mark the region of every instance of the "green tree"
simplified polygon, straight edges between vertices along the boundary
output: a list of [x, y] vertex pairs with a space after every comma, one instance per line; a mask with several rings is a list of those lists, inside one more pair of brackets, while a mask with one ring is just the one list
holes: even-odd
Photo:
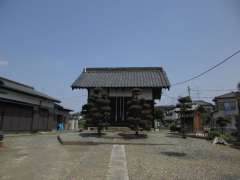
[[231, 123], [230, 119], [222, 117], [218, 117], [216, 121], [216, 123], [221, 129], [223, 135], [224, 132], [224, 128], [230, 123]]
[[236, 125], [235, 123], [237, 130], [237, 138], [240, 142], [240, 115], [238, 115], [235, 117], [236, 123]]
[[181, 127], [182, 137], [185, 138], [186, 138], [185, 131], [185, 126], [186, 116], [189, 111], [190, 107], [191, 109], [192, 104], [191, 104], [192, 102], [191, 97], [187, 96], [185, 97], [180, 97], [178, 100], [179, 103], [178, 103], [177, 107], [181, 108], [180, 109], [180, 113], [179, 111], [180, 115]]
[[139, 135], [139, 132], [141, 119], [142, 104], [141, 106], [142, 101], [139, 98], [139, 96], [141, 92], [141, 90], [137, 88], [136, 88], [132, 90], [132, 96], [130, 102], [129, 100], [127, 104], [128, 106], [127, 119], [130, 124], [130, 128], [132, 128], [137, 136]]
[[106, 128], [108, 127], [111, 113], [111, 108], [110, 104], [111, 102], [107, 94], [105, 93], [103, 93], [101, 101], [102, 106], [101, 107], [101, 111], [103, 115], [104, 124]]
[[103, 127], [107, 127], [109, 118], [110, 116], [111, 109], [110, 105], [110, 101], [107, 94], [106, 93], [102, 88], [94, 88], [91, 92], [88, 99], [88, 103], [84, 105], [82, 109], [82, 113], [87, 120], [87, 126], [96, 126], [98, 131], [99, 136], [101, 136], [101, 132], [103, 128]]
[[154, 120], [158, 121], [156, 122], [161, 122], [161, 124], [165, 125], [163, 126], [169, 125], [169, 123], [167, 120], [166, 122], [164, 118], [165, 114], [164, 116], [164, 111], [161, 109], [155, 108], [154, 111]]
[[130, 128], [132, 128], [137, 136], [139, 135], [139, 130], [150, 130], [152, 126], [152, 122], [153, 116], [152, 107], [150, 103], [144, 99], [140, 99], [139, 96], [141, 94], [141, 90], [137, 88], [134, 88], [132, 91], [132, 97], [130, 101], [127, 102], [128, 106], [127, 119], [130, 124]]
[[140, 126], [145, 130], [151, 130], [153, 117], [152, 107], [151, 104], [144, 99], [142, 99], [141, 102], [142, 108], [141, 117], [141, 121]]
[[209, 114], [202, 105], [200, 105], [197, 110], [200, 114], [201, 123], [201, 127], [203, 127], [203, 128], [210, 123]]
[[155, 109], [154, 114], [154, 118], [158, 120], [161, 120], [162, 121], [164, 117], [164, 113], [163, 110], [159, 109]]

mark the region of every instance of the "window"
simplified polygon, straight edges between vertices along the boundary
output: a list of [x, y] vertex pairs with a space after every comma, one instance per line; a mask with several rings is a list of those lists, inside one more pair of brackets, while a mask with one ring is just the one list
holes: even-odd
[[224, 107], [225, 111], [231, 111], [236, 109], [236, 105], [235, 101], [229, 101], [224, 103]]
[[232, 100], [231, 101], [219, 102], [218, 105], [218, 110], [223, 111], [232, 111], [236, 109], [236, 102]]

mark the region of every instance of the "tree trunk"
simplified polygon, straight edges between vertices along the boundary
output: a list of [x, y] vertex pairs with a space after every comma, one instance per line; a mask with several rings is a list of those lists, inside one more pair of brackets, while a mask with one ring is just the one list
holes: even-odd
[[139, 134], [138, 130], [136, 130], [135, 135], [138, 136]]
[[136, 129], [135, 135], [138, 136], [139, 134], [139, 129], [137, 124]]
[[101, 131], [101, 127], [98, 127], [98, 136], [100, 137], [102, 135]]
[[185, 125], [184, 120], [185, 122], [184, 117], [184, 115], [182, 115], [181, 120], [181, 128], [182, 134], [182, 138], [186, 138], [185, 133]]

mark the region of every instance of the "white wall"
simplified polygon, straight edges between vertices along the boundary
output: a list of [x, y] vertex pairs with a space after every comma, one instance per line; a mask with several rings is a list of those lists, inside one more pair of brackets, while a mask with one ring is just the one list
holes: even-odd
[[221, 102], [235, 101], [236, 105], [236, 109], [235, 110], [231, 110], [225, 111], [227, 110], [221, 110], [217, 109], [217, 111], [214, 115], [214, 117], [215, 119], [219, 117], [225, 117], [230, 119], [231, 121], [231, 123], [225, 128], [236, 129], [236, 120], [235, 116], [239, 114], [238, 104], [236, 99], [232, 98], [234, 99], [221, 99], [216, 102], [216, 106], [218, 109], [218, 103]]
[[[125, 89], [118, 88], [120, 89], [110, 89], [109, 94], [110, 97], [130, 97], [132, 96], [132, 92], [130, 91], [133, 89], [129, 89], [123, 88]], [[140, 94], [140, 98], [143, 98], [147, 100], [152, 100], [153, 98], [152, 89], [150, 88], [145, 88], [140, 90], [142, 90], [141, 96]]]

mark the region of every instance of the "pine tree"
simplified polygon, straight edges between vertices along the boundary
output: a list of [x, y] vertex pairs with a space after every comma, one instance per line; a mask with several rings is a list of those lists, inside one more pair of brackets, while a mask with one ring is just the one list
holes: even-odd
[[230, 122], [231, 124], [231, 120], [227, 118], [222, 117], [218, 117], [216, 121], [216, 124], [221, 128], [222, 134], [224, 133], [224, 129]]
[[132, 90], [132, 97], [130, 101], [128, 101], [128, 110], [127, 117], [129, 124], [130, 122], [130, 127], [134, 130], [136, 135], [139, 135], [139, 130], [150, 130], [152, 126], [152, 121], [153, 117], [152, 112], [152, 108], [150, 104], [144, 99], [140, 99], [139, 96], [141, 94], [141, 90], [137, 88], [136, 88]]
[[103, 119], [104, 121], [103, 123], [106, 128], [108, 127], [111, 113], [111, 109], [110, 105], [111, 101], [109, 99], [107, 94], [105, 93], [103, 93], [102, 96], [101, 103], [100, 101], [101, 107], [101, 111], [103, 115]]
[[87, 126], [96, 126], [98, 130], [98, 134], [101, 135], [101, 130], [102, 132], [103, 127], [107, 127], [109, 118], [110, 116], [111, 109], [110, 105], [110, 101], [107, 94], [106, 93], [102, 88], [94, 88], [90, 94], [90, 95], [88, 99], [88, 103], [82, 107], [82, 114], [84, 115], [87, 120]]
[[128, 106], [127, 119], [130, 124], [130, 128], [132, 128], [135, 132], [136, 135], [139, 135], [140, 126], [141, 116], [142, 116], [141, 113], [142, 109], [141, 100], [140, 101], [139, 96], [141, 92], [141, 90], [137, 88], [136, 88], [132, 90], [132, 96], [130, 101], [127, 102]]
[[145, 130], [151, 130], [153, 117], [152, 111], [152, 107], [151, 107], [150, 103], [149, 103], [144, 99], [140, 100], [142, 101], [142, 114], [140, 126]]
[[180, 113], [181, 127], [182, 137], [185, 138], [186, 138], [185, 133], [185, 124], [186, 116], [188, 112], [192, 105], [191, 106], [192, 99], [191, 101], [191, 97], [187, 96], [186, 97], [182, 97], [178, 99], [179, 103], [177, 106], [178, 107], [180, 107]]

